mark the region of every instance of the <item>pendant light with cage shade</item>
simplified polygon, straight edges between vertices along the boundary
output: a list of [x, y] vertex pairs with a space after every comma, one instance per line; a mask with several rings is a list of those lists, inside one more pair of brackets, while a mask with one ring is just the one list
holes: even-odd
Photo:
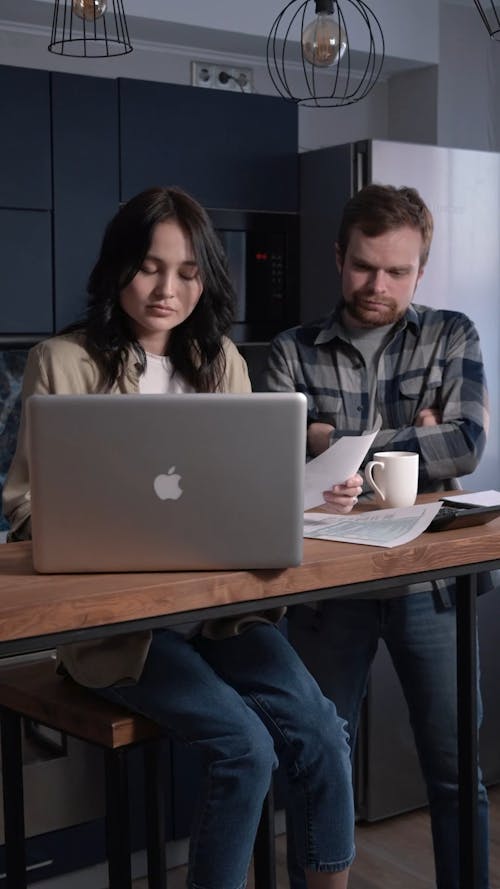
[[125, 14], [122, 0], [54, 0], [54, 7], [51, 40], [48, 49], [55, 54], [81, 58], [101, 58], [121, 55], [131, 52], [133, 48], [130, 42]]
[[[380, 22], [363, 0], [291, 0], [274, 20], [267, 42], [267, 66], [272, 81], [279, 94], [302, 105], [316, 107], [336, 107], [352, 104], [364, 98], [377, 81], [382, 69], [385, 53], [385, 44]], [[352, 32], [362, 33], [364, 44], [354, 51], [352, 44]]]
[[474, 0], [475, 5], [487, 30], [490, 37], [497, 41], [500, 41], [500, 2], [495, 2], [495, 0]]

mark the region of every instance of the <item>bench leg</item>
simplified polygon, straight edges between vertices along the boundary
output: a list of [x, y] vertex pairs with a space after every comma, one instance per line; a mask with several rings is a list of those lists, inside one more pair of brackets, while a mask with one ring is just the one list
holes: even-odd
[[274, 816], [274, 800], [273, 787], [272, 783], [263, 804], [263, 809], [258, 828], [254, 848], [254, 868], [255, 886], [259, 889], [276, 889], [275, 835]]
[[167, 889], [166, 836], [165, 783], [164, 753], [162, 741], [152, 741], [144, 746], [143, 754], [144, 758], [146, 828], [147, 832], [147, 849], [148, 883], [149, 889]]
[[129, 808], [127, 758], [125, 749], [105, 749], [106, 819], [106, 838], [109, 878], [109, 889], [131, 889], [132, 885], [131, 870], [131, 854]]
[[2, 769], [5, 836], [6, 884], [8, 889], [26, 889], [26, 867], [23, 778], [21, 729], [21, 717], [14, 712], [4, 709], [1, 713]]

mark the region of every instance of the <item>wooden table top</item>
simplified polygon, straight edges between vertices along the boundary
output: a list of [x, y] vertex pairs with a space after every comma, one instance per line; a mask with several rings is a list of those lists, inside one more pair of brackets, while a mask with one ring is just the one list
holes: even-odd
[[33, 570], [30, 542], [0, 545], [0, 642], [161, 617], [206, 608], [246, 610], [238, 604], [254, 602], [260, 608], [279, 604], [279, 597], [333, 588], [327, 595], [346, 594], [346, 586], [355, 594], [355, 585], [370, 582], [375, 585], [387, 579], [439, 571], [460, 566], [471, 566], [500, 560], [500, 518], [488, 524], [436, 533], [424, 533], [410, 543], [393, 548], [387, 548], [308, 539], [304, 540], [304, 558], [300, 566], [281, 570], [170, 572], [107, 574], [38, 574]]

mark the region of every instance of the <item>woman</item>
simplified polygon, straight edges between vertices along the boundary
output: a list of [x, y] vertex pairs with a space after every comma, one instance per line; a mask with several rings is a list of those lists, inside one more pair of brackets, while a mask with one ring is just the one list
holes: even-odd
[[[262, 804], [279, 756], [287, 763], [291, 820], [299, 856], [306, 870], [308, 889], [345, 889], [353, 851], [353, 811], [349, 748], [343, 723], [274, 623], [282, 614], [278, 609], [247, 617], [243, 626], [226, 620], [119, 636], [112, 639], [66, 646], [58, 652], [60, 664], [77, 682], [158, 722], [168, 734], [199, 750], [206, 770], [191, 834], [188, 886], [192, 889], [243, 889], [245, 883]], [[58, 336], [37, 345], [29, 354], [23, 388], [23, 399], [34, 393], [160, 392], [249, 392], [250, 386], [245, 363], [226, 334], [230, 327], [233, 294], [222, 249], [205, 211], [187, 194], [175, 188], [153, 188], [131, 199], [109, 223], [99, 257], [89, 279], [89, 300], [85, 320]], [[24, 422], [22, 418], [17, 450], [4, 488], [4, 509], [12, 525], [11, 540], [30, 537], [30, 491]], [[326, 494], [335, 511], [349, 512], [361, 481], [357, 476]]]

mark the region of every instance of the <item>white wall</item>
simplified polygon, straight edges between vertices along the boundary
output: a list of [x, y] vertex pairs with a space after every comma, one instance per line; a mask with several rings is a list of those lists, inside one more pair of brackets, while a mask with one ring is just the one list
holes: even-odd
[[430, 66], [418, 71], [412, 71], [393, 76], [390, 80], [388, 86], [388, 138], [397, 141], [408, 141], [425, 144], [437, 144], [438, 134], [438, 98], [439, 66]]
[[321, 109], [311, 108], [299, 108], [299, 152], [370, 138], [388, 139], [388, 84], [384, 81], [380, 81], [362, 102], [342, 108]]
[[443, 3], [440, 20], [440, 54], [438, 104], [438, 145], [500, 151], [500, 43], [491, 40], [472, 2], [470, 8]]

